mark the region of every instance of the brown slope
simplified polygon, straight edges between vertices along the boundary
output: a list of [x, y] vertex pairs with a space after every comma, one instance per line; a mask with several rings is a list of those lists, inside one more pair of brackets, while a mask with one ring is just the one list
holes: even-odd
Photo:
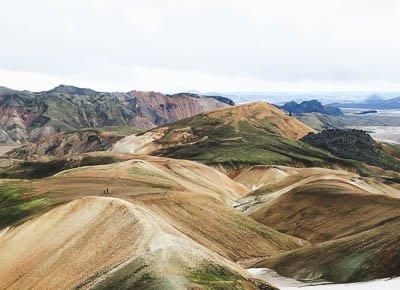
[[309, 243], [301, 239], [283, 234], [259, 223], [245, 216], [239, 212], [210, 197], [199, 194], [195, 196], [190, 193], [170, 193], [165, 196], [153, 195], [148, 195], [133, 197], [132, 200], [140, 203], [156, 212], [176, 228], [194, 240], [225, 257], [238, 262], [245, 266], [250, 265], [256, 260], [282, 252], [300, 247]]
[[[229, 105], [211, 97], [203, 96], [187, 93], [183, 93], [175, 95], [168, 95], [157, 92], [135, 91], [137, 90], [126, 93], [137, 100], [138, 107], [143, 111], [143, 115], [155, 125], [163, 124], [172, 122], [186, 118], [207, 111], [228, 106]], [[156, 118], [166, 120], [161, 124]]]
[[278, 108], [273, 105], [263, 102], [256, 102], [227, 108], [218, 109], [210, 112], [207, 115], [212, 118], [218, 119], [222, 119], [227, 123], [234, 124], [238, 127], [240, 122], [246, 122], [256, 127], [261, 125], [265, 120], [269, 123], [267, 127], [270, 132], [291, 139], [299, 139], [311, 132], [315, 132], [315, 130], [301, 122], [295, 118], [287, 115]]
[[[132, 195], [151, 193], [150, 189], [156, 189], [156, 192], [168, 192], [172, 191], [198, 193], [202, 195], [210, 196], [227, 204], [235, 204], [235, 201], [248, 192], [245, 187], [233, 181], [226, 175], [212, 168], [196, 162], [143, 155], [132, 155], [129, 161], [105, 165], [89, 167], [83, 167], [64, 171], [54, 176], [51, 180], [55, 182], [64, 180], [65, 182], [86, 179], [89, 184], [95, 188], [101, 188], [109, 184], [111, 194], [126, 192], [125, 184], [133, 187], [137, 186], [140, 192], [135, 193], [135, 188], [131, 188], [127, 193], [132, 192]], [[115, 192], [114, 187], [122, 189]], [[44, 180], [44, 185], [48, 180]], [[66, 185], [65, 189], [69, 189]]]
[[[260, 287], [271, 289], [268, 285], [254, 280], [240, 267], [192, 241], [146, 209], [119, 199], [100, 197], [92, 197], [76, 200], [56, 208], [37, 218], [15, 228], [3, 230], [0, 236], [0, 258], [6, 266], [0, 268], [0, 287], [10, 289], [58, 289], [62, 288], [133, 289], [151, 289], [167, 288], [180, 289], [206, 287], [218, 283], [227, 287], [240, 286], [249, 289], [256, 289]], [[204, 274], [217, 276], [216, 282], [201, 275]]]
[[311, 132], [315, 132], [315, 130], [302, 123], [295, 118], [288, 116], [283, 112], [274, 106], [264, 102], [253, 103], [218, 109], [202, 114], [192, 119], [182, 120], [182, 124], [188, 123], [187, 126], [174, 125], [157, 128], [138, 136], [128, 136], [113, 146], [112, 152], [129, 153], [141, 153], [148, 154], [160, 149], [167, 147], [201, 141], [210, 136], [204, 135], [197, 135], [193, 132], [205, 125], [201, 122], [208, 120], [221, 120], [217, 127], [228, 127], [240, 133], [240, 127], [243, 122], [263, 134], [268, 133], [273, 134], [292, 139], [299, 139]]
[[[122, 196], [129, 200], [139, 201], [169, 219], [170, 223], [195, 240], [221, 254], [235, 260], [247, 259], [257, 257], [268, 256], [278, 251], [296, 248], [303, 245], [301, 239], [283, 235], [249, 219], [227, 205], [234, 205], [236, 200], [247, 193], [246, 189], [218, 171], [209, 167], [195, 162], [148, 156], [140, 156], [130, 161], [111, 165], [67, 171], [59, 174], [52, 179], [63, 179], [63, 188], [74, 188], [70, 182], [76, 183], [85, 178], [86, 182], [95, 183], [100, 192], [102, 188], [109, 187], [113, 195]], [[125, 185], [129, 185], [129, 191], [126, 190]], [[88, 187], [93, 188], [93, 184]]]
[[319, 184], [310, 184], [298, 190], [294, 190], [286, 194], [282, 197], [250, 214], [250, 217], [266, 225], [273, 226], [276, 230], [312, 241], [324, 241], [348, 235], [372, 228], [384, 221], [399, 216], [400, 199], [382, 196], [367, 194], [349, 186], [341, 181], [330, 181], [326, 182], [318, 182]]
[[6, 154], [6, 158], [23, 159], [49, 158], [53, 157], [60, 158], [60, 157], [76, 155], [83, 153], [95, 151], [105, 151], [112, 147], [114, 143], [123, 138], [123, 136], [94, 129], [86, 129], [86, 130], [64, 133], [56, 133], [48, 137], [42, 138], [36, 142], [27, 144], [12, 151]]
[[[239, 261], [273, 255], [277, 252], [299, 247], [305, 244], [301, 239], [282, 234], [248, 218], [232, 207], [240, 197], [245, 195], [247, 191], [245, 187], [233, 181], [217, 170], [195, 162], [148, 156], [137, 156], [129, 161], [106, 165], [83, 167], [62, 172], [52, 177], [26, 184], [36, 195], [43, 195], [47, 198], [56, 201], [68, 201], [80, 196], [104, 194], [104, 190], [109, 190], [108, 196], [112, 196], [140, 203], [152, 209], [185, 234], [201, 244], [232, 260]], [[51, 193], [43, 194], [50, 189]]]
[[270, 268], [284, 276], [307, 281], [327, 280], [334, 282], [355, 282], [400, 275], [400, 265], [398, 261], [400, 217], [399, 211], [400, 201], [400, 194], [398, 190], [369, 178], [362, 178], [353, 173], [317, 168], [294, 168], [279, 166], [256, 166], [233, 173], [233, 179], [255, 189], [247, 197], [243, 198], [239, 208], [248, 214], [248, 216], [279, 231], [311, 241], [311, 245], [282, 253], [267, 258], [252, 266]]
[[[240, 209], [244, 211], [252, 218], [279, 231], [315, 242], [324, 241], [349, 235], [373, 228], [384, 221], [399, 216], [398, 208], [400, 204], [400, 193], [395, 189], [371, 179], [364, 179], [350, 173], [321, 169], [294, 169], [279, 167], [286, 175], [276, 181], [276, 175], [267, 185], [256, 190], [249, 197], [242, 199]], [[236, 179], [245, 180], [243, 171]], [[266, 168], [267, 174], [271, 174], [271, 168]], [[253, 171], [248, 169], [247, 173]], [[260, 167], [255, 169], [259, 171]]]
[[297, 168], [285, 166], [269, 165], [258, 165], [231, 172], [230, 177], [237, 182], [242, 184], [252, 191], [247, 195], [258, 195], [258, 192], [274, 191], [294, 184], [304, 179], [314, 176], [331, 174], [336, 176], [359, 177], [356, 174], [344, 171], [319, 168]]
[[400, 239], [400, 223], [398, 219], [388, 221], [369, 230], [353, 235], [335, 240], [316, 244], [296, 250], [284, 253], [264, 260], [255, 265], [255, 267], [265, 267], [273, 269], [282, 275], [300, 280], [311, 281], [320, 279], [337, 283], [342, 283], [364, 281], [375, 279], [391, 277], [395, 277], [400, 275], [400, 261], [399, 257]]

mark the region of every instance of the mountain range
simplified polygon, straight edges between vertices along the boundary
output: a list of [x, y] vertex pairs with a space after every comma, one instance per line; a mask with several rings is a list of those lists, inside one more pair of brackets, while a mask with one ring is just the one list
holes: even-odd
[[42, 92], [17, 91], [2, 87], [0, 91], [0, 143], [6, 145], [20, 144], [30, 141], [37, 141], [42, 137], [51, 135], [56, 132], [62, 132], [91, 127], [116, 126], [135, 126], [141, 128], [150, 128], [168, 123], [212, 109], [231, 105], [234, 103], [229, 99], [218, 96], [202, 96], [194, 94], [180, 94], [168, 95], [156, 92], [131, 91], [126, 93], [111, 93], [99, 92], [89, 89], [61, 85], [51, 90]]
[[339, 102], [330, 104], [332, 106], [343, 108], [349, 108], [370, 109], [379, 109], [383, 110], [388, 109], [400, 109], [400, 97], [395, 97], [387, 99], [384, 99], [378, 96], [372, 96], [362, 101], [343, 102]]

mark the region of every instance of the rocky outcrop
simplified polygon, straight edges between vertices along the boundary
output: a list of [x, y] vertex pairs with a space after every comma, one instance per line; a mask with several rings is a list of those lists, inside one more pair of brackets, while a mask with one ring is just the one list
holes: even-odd
[[400, 171], [400, 163], [398, 159], [385, 152], [382, 146], [378, 143], [365, 131], [353, 129], [330, 129], [317, 133], [311, 133], [301, 139], [303, 141], [313, 146], [321, 148], [330, 152], [336, 156], [347, 159], [352, 159], [360, 161], [373, 166], [377, 166], [387, 170]]
[[170, 95], [154, 92], [131, 91], [126, 93], [113, 92], [115, 93], [99, 92], [89, 89], [61, 85], [49, 91], [40, 92], [18, 91], [0, 87], [0, 130], [2, 130], [0, 144], [35, 142], [41, 138], [62, 131], [68, 131], [91, 127], [131, 125], [142, 128], [149, 128], [173, 122], [212, 109], [229, 106], [233, 102], [226, 98], [202, 96], [193, 94], [185, 93]]

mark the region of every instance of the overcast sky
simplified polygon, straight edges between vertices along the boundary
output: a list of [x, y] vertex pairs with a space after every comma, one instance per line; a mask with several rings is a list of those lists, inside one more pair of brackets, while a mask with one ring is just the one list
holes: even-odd
[[87, 87], [105, 91], [154, 90], [169, 92], [189, 90], [228, 92], [227, 91], [312, 91], [369, 90], [376, 91], [400, 90], [400, 0], [226, 0], [144, 1], [114, 0], [0, 0], [0, 85], [18, 89], [42, 90], [51, 88], [61, 83]]

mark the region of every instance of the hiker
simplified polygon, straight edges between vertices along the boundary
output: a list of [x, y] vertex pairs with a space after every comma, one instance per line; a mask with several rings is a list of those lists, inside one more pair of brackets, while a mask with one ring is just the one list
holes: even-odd
[[107, 195], [109, 192], [108, 187], [106, 190]]

